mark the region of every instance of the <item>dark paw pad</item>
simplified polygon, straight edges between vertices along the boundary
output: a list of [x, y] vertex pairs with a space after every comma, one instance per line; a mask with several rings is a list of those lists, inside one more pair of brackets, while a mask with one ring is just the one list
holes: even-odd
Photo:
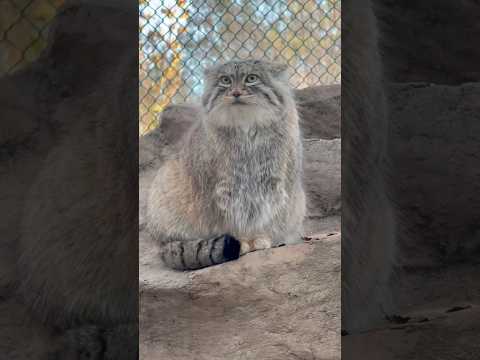
[[224, 245], [223, 254], [224, 258], [228, 261], [238, 259], [240, 255], [240, 243], [238, 240], [228, 234], [224, 236]]

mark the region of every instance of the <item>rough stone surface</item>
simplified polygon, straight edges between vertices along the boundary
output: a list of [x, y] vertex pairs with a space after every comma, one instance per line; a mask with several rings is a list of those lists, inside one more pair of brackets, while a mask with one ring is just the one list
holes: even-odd
[[374, 329], [361, 334], [350, 335], [342, 337], [342, 358], [347, 359], [390, 360], [431, 360], [446, 359], [475, 360], [480, 358], [480, 344], [478, 340], [478, 334], [480, 330], [480, 290], [478, 286], [478, 280], [480, 276], [480, 264], [465, 263], [446, 267], [410, 268], [402, 273], [397, 284], [397, 296], [401, 307], [388, 326]]
[[340, 89], [340, 85], [332, 85], [328, 86], [319, 86], [311, 87], [295, 91], [295, 96], [300, 119], [300, 123], [304, 138], [308, 139], [312, 138], [329, 139], [340, 138], [340, 123], [341, 110], [340, 106], [341, 100]]
[[451, 262], [468, 256], [474, 258], [480, 254], [480, 201], [478, 197], [480, 190], [480, 85], [476, 83], [464, 84], [460, 86], [449, 86], [418, 83], [414, 84], [400, 84], [391, 86], [392, 122], [393, 139], [391, 145], [393, 172], [397, 194], [396, 199], [402, 219], [401, 244], [407, 252], [406, 258], [411, 263], [426, 264], [434, 262]]
[[385, 360], [390, 359], [420, 360], [453, 359], [472, 360], [480, 358], [478, 335], [480, 328], [480, 290], [478, 286], [480, 275], [480, 265], [478, 259], [480, 245], [478, 229], [480, 209], [479, 189], [480, 169], [479, 165], [480, 111], [480, 85], [476, 83], [449, 86], [420, 83], [395, 84], [390, 87], [390, 96], [392, 131], [391, 151], [393, 178], [396, 190], [393, 197], [397, 205], [399, 243], [400, 247], [394, 293], [398, 314], [391, 314], [385, 325], [359, 334], [350, 334], [342, 337], [342, 358], [351, 359]]
[[157, 257], [150, 251], [141, 257], [141, 311], [140, 315], [141, 335], [140, 359], [195, 359], [202, 360], [245, 359], [284, 360], [297, 358], [312, 359], [340, 359], [340, 237], [338, 233], [330, 236], [318, 236], [308, 243], [255, 252], [244, 256], [237, 261], [192, 272], [175, 272], [161, 268]]
[[448, 312], [447, 311], [455, 308], [445, 308], [432, 310], [418, 314], [410, 314], [415, 317], [407, 323], [402, 325], [395, 325], [382, 329], [375, 329], [366, 333], [342, 337], [342, 359], [372, 360], [429, 360], [448, 359], [471, 360], [479, 359], [480, 353], [480, 346], [478, 340], [478, 335], [480, 331], [480, 306], [467, 307], [463, 310]]
[[480, 81], [480, 69], [478, 65], [478, 60], [480, 56], [480, 49], [476, 41], [480, 36], [480, 3], [476, 0], [461, 0], [457, 1], [443, 0], [417, 1], [375, 0], [382, 30], [382, 44], [387, 74], [390, 81], [403, 82], [419, 82], [426, 81], [438, 84], [457, 84]]
[[312, 140], [313, 139], [304, 141], [304, 182], [307, 198], [307, 216], [304, 224], [306, 233], [311, 234], [321, 232], [336, 231], [340, 231], [341, 199], [341, 143], [340, 139], [328, 140], [318, 139]]

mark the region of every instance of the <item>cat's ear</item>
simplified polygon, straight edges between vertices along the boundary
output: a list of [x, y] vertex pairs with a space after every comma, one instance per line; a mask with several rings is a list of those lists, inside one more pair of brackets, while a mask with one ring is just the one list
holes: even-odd
[[280, 78], [282, 78], [286, 77], [287, 73], [288, 65], [286, 64], [274, 62], [269, 64], [269, 69], [273, 76]]

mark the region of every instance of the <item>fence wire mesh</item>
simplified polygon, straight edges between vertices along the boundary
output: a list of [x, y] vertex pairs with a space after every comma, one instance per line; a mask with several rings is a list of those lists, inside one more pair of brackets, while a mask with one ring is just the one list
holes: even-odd
[[289, 64], [291, 86], [301, 88], [313, 85], [339, 83], [341, 79], [341, 26], [340, 22], [341, 0], [143, 0], [139, 1], [139, 97], [140, 135], [158, 126], [158, 113], [171, 103], [194, 101], [201, 93], [203, 68], [223, 60], [253, 58], [266, 59]]
[[64, 3], [64, 0], [0, 0], [0, 76], [14, 72], [29, 63], [35, 60], [46, 46], [47, 42], [47, 36], [50, 25], [57, 12], [58, 8]]
[[[341, 45], [340, 22], [341, 0], [139, 0], [139, 99], [140, 135], [158, 126], [158, 115], [168, 104], [195, 100], [201, 93], [203, 68], [223, 60], [251, 58], [268, 59], [289, 64], [291, 86], [298, 88], [314, 85], [339, 83], [341, 79]], [[65, 0], [0, 0], [0, 75], [12, 73], [35, 60], [46, 46], [47, 36], [52, 20]]]

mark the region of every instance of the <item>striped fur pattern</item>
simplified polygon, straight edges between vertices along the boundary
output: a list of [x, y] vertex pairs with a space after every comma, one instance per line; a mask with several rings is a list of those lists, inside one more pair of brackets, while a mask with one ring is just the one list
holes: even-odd
[[206, 70], [204, 95], [202, 100], [203, 110], [198, 120], [184, 138], [180, 151], [166, 161], [157, 174], [151, 186], [147, 210], [149, 230], [159, 244], [164, 262], [170, 267], [176, 269], [195, 269], [232, 260], [247, 252], [299, 241], [305, 209], [305, 197], [301, 181], [302, 171], [302, 150], [296, 106], [285, 74], [286, 66], [253, 60], [227, 62]]

